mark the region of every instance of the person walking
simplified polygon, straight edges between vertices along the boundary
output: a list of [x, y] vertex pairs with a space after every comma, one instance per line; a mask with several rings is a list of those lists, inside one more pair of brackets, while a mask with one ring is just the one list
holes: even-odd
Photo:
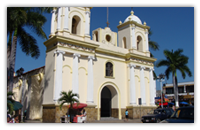
[[127, 122], [128, 120], [128, 110], [126, 109], [125, 114], [125, 118]]

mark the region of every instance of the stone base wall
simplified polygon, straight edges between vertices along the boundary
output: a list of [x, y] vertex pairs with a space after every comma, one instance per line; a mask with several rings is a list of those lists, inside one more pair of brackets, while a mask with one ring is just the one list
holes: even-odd
[[58, 106], [52, 105], [48, 105], [50, 106], [43, 106], [43, 110], [42, 121], [45, 123], [59, 123], [61, 122], [60, 119], [61, 116], [66, 115], [68, 108], [65, 106], [64, 105], [60, 111], [60, 107]]
[[61, 111], [59, 106], [56, 106], [55, 109], [55, 123], [61, 123], [60, 117], [62, 117], [64, 115], [65, 116], [67, 112], [68, 108], [66, 106], [62, 106], [62, 107]]
[[157, 108], [157, 106], [140, 106], [142, 107], [138, 106], [127, 106], [128, 111], [129, 113], [129, 117], [130, 119], [134, 119], [135, 118], [136, 119], [137, 117], [137, 119], [142, 117], [139, 116], [144, 116], [145, 115], [149, 112]]
[[121, 111], [122, 119], [125, 119], [125, 114], [126, 108], [122, 108]]
[[86, 107], [84, 108], [87, 114], [87, 117], [86, 121], [92, 121], [97, 120], [97, 108], [91, 107]]
[[55, 123], [55, 107], [43, 107], [42, 121], [45, 123]]
[[111, 111], [111, 117], [118, 118], [118, 111], [120, 111], [116, 108], [112, 108]]

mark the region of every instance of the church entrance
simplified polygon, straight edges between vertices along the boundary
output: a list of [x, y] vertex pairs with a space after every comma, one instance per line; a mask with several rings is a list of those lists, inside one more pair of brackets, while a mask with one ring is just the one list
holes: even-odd
[[97, 108], [98, 106], [97, 115], [97, 120], [100, 120], [102, 116], [103, 117], [111, 117], [121, 119], [121, 101], [120, 99], [121, 95], [119, 89], [116, 85], [117, 84], [115, 84], [111, 82], [107, 82], [105, 83], [99, 88], [98, 95], [98, 104]]
[[111, 93], [108, 87], [104, 87], [101, 93], [101, 117], [110, 117], [111, 115]]

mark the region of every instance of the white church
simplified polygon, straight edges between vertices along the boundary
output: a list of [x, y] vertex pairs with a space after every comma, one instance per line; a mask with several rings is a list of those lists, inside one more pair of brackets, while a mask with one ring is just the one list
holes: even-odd
[[[112, 117], [122, 119], [125, 117], [125, 110], [128, 109], [130, 118], [139, 118], [140, 114], [139, 111], [141, 106], [142, 116], [151, 110], [156, 108], [154, 100], [156, 96], [156, 84], [153, 78], [154, 63], [157, 59], [150, 57], [148, 38], [148, 31], [150, 28], [144, 21], [143, 25], [141, 21], [132, 10], [123, 23], [120, 21], [118, 27], [118, 32], [113, 32], [111, 28], [107, 27], [103, 28], [98, 28], [90, 33], [90, 14], [93, 8], [87, 7], [59, 7], [52, 10], [51, 27], [51, 32], [48, 40], [44, 42], [46, 49], [46, 58], [44, 70], [40, 72], [43, 76], [39, 86], [41, 86], [43, 92], [39, 94], [42, 101], [38, 110], [38, 118], [41, 118], [45, 122], [60, 122], [60, 116], [65, 115], [67, 110], [66, 103], [61, 111], [59, 108], [59, 103], [56, 101], [59, 99], [61, 91], [67, 91], [71, 90], [75, 93], [79, 94], [79, 102], [87, 104], [86, 111], [88, 120], [99, 120], [103, 117]], [[142, 103], [140, 106], [138, 99], [142, 98]], [[36, 99], [34, 98], [29, 98], [29, 102]], [[30, 106], [29, 112], [33, 111], [31, 108]], [[36, 109], [34, 112], [37, 113]]]

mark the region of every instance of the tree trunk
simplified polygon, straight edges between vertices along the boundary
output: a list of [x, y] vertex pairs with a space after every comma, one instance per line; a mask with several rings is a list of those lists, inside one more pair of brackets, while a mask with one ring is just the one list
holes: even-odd
[[173, 82], [174, 90], [175, 104], [176, 107], [179, 107], [178, 94], [178, 89], [177, 82], [177, 78], [173, 73]]
[[12, 31], [9, 36], [9, 39], [7, 47], [7, 88], [8, 90], [8, 85], [10, 73], [10, 69], [9, 71], [10, 67], [10, 62], [11, 48], [11, 43], [12, 35]]
[[9, 72], [10, 70], [9, 85], [8, 83], [9, 87], [9, 91], [11, 91], [12, 93], [13, 89], [13, 82], [14, 72], [15, 66], [16, 52], [17, 41], [17, 37], [15, 36], [13, 36], [13, 39], [11, 48], [10, 63], [10, 67]]
[[8, 84], [10, 73], [9, 68], [10, 70], [10, 60], [11, 50], [11, 46], [8, 46], [7, 49], [7, 86], [8, 88]]

